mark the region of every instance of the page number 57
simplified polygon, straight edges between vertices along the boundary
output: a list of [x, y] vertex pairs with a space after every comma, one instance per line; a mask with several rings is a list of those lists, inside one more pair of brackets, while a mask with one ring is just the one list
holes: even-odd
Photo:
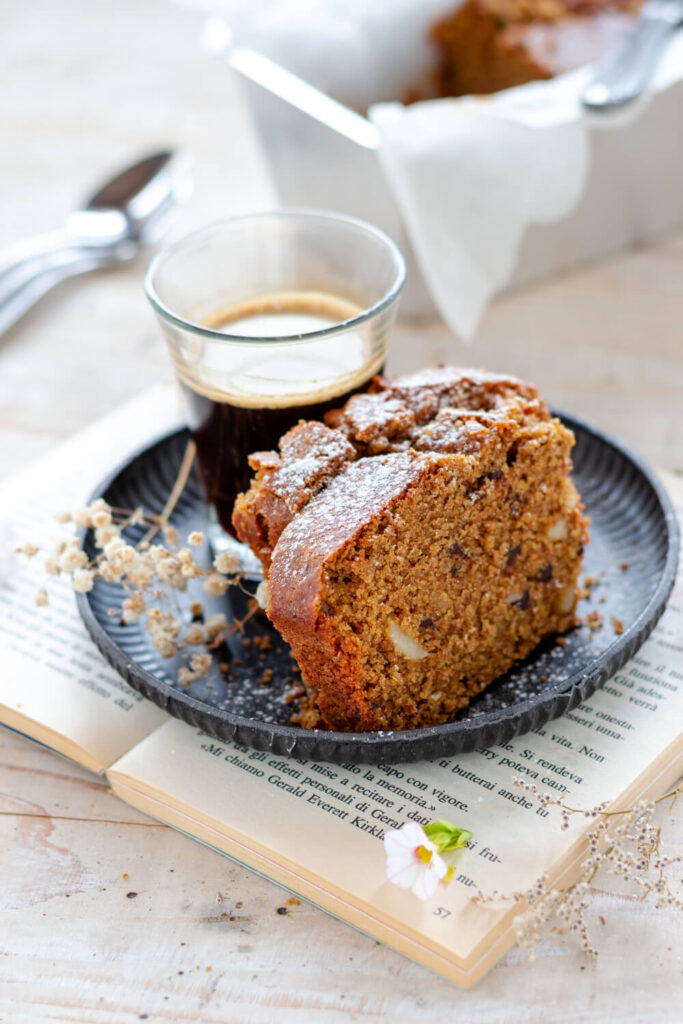
[[451, 911], [444, 907], [438, 907], [433, 912], [435, 916], [442, 918], [446, 918], [451, 915]]

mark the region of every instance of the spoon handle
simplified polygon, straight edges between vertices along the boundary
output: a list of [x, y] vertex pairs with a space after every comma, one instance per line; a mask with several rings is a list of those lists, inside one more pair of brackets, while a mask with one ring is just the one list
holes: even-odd
[[[133, 246], [134, 242], [127, 230], [128, 225], [126, 219], [116, 211], [92, 213], [78, 211], [70, 215], [66, 227], [16, 242], [0, 251], [0, 304], [3, 300], [6, 290], [13, 291], [17, 282], [28, 278], [48, 266], [67, 265], [85, 253], [111, 253], [117, 245], [122, 251]], [[95, 231], [92, 226], [100, 226], [100, 221], [105, 230]], [[81, 225], [87, 230], [78, 230]]]
[[121, 258], [114, 249], [96, 252], [72, 246], [70, 250], [62, 250], [43, 255], [41, 259], [26, 260], [23, 264], [15, 264], [0, 274], [0, 336], [5, 333], [49, 291], [63, 280], [73, 276], [120, 262]]
[[13, 290], [15, 281], [28, 278], [38, 269], [54, 258], [58, 260], [64, 254], [68, 254], [73, 248], [74, 240], [66, 230], [57, 230], [13, 243], [0, 252], [0, 301], [2, 303], [6, 289]]
[[75, 239], [65, 231], [57, 231], [23, 240], [8, 247], [0, 253], [0, 306], [20, 288], [42, 272], [71, 263], [79, 254], [79, 246]]

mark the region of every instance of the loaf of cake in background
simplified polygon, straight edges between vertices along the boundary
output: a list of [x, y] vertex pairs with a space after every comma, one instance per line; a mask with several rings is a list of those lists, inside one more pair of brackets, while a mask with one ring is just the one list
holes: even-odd
[[301, 422], [282, 438], [279, 452], [255, 453], [250, 460], [256, 474], [249, 491], [237, 499], [233, 520], [238, 535], [263, 562], [268, 617], [293, 649], [307, 690], [301, 725], [351, 731], [414, 728], [447, 721], [485, 687], [534, 649], [543, 637], [567, 630], [573, 623], [587, 520], [570, 477], [573, 434], [549, 414], [535, 387], [512, 378], [475, 371], [438, 368], [389, 381], [377, 377], [369, 393], [357, 395], [321, 422]]
[[432, 29], [432, 37], [438, 47], [437, 94], [444, 96], [487, 94], [536, 80], [548, 79], [597, 60], [622, 40], [632, 26], [642, 0], [466, 0], [450, 16], [438, 22]]

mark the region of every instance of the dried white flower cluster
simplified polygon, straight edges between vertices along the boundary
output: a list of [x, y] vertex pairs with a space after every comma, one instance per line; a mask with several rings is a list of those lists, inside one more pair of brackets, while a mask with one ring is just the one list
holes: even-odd
[[[173, 599], [173, 591], [186, 591], [188, 579], [201, 579], [204, 592], [211, 598], [219, 597], [240, 580], [239, 562], [236, 556], [224, 552], [217, 555], [210, 567], [202, 566], [195, 559], [195, 551], [205, 542], [202, 532], [192, 531], [187, 538], [187, 546], [180, 546], [178, 530], [167, 522], [169, 508], [160, 516], [151, 515], [139, 508], [131, 512], [114, 508], [100, 498], [72, 513], [61, 513], [58, 522], [91, 529], [97, 554], [90, 560], [76, 537], [58, 541], [44, 559], [44, 568], [49, 576], [70, 576], [73, 590], [78, 593], [89, 593], [97, 579], [121, 584], [127, 594], [119, 608], [111, 608], [108, 614], [119, 617], [124, 624], [138, 623], [142, 618], [155, 649], [165, 659], [186, 652], [188, 662], [178, 671], [178, 681], [185, 685], [208, 674], [213, 661], [209, 652], [244, 624], [242, 620], [229, 625], [223, 613], [205, 616], [201, 601], [191, 604], [192, 623], [184, 624]], [[141, 541], [134, 546], [124, 538], [125, 527], [148, 526]], [[32, 559], [41, 552], [34, 543], [26, 543], [16, 551]], [[41, 586], [36, 595], [36, 605], [48, 605], [47, 589]], [[167, 545], [151, 543], [152, 539], [161, 530]], [[189, 653], [187, 648], [204, 645], [207, 651]]]
[[683, 787], [683, 783], [653, 802], [640, 801], [632, 808], [622, 811], [608, 811], [604, 803], [586, 811], [571, 807], [547, 794], [539, 793], [533, 783], [517, 779], [512, 783], [532, 795], [543, 808], [554, 805], [561, 809], [563, 831], [569, 827], [570, 818], [575, 815], [596, 820], [595, 824], [587, 833], [588, 853], [577, 881], [565, 889], [549, 888], [549, 878], [545, 873], [530, 890], [502, 895], [496, 891], [489, 894], [478, 893], [474, 900], [479, 903], [510, 901], [526, 908], [515, 919], [514, 926], [518, 941], [528, 951], [529, 959], [534, 960], [533, 947], [538, 940], [540, 931], [553, 915], [565, 923], [570, 931], [578, 934], [583, 951], [594, 959], [598, 955], [590, 936], [585, 916], [592, 899], [591, 883], [599, 868], [634, 884], [640, 889], [641, 899], [653, 898], [657, 907], [683, 908], [683, 902], [672, 892], [669, 869], [683, 860], [682, 856], [664, 856], [661, 852], [662, 826], [653, 824], [652, 819], [657, 804], [670, 800], [669, 814]]

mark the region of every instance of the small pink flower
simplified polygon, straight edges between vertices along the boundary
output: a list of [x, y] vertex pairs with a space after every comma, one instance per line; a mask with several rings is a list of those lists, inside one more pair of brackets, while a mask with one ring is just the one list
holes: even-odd
[[388, 880], [401, 888], [411, 889], [416, 897], [424, 901], [431, 899], [435, 893], [439, 882], [452, 871], [439, 854], [436, 847], [427, 837], [422, 827], [415, 822], [408, 822], [398, 830], [386, 833], [384, 837], [385, 850], [387, 859], [386, 870]]

